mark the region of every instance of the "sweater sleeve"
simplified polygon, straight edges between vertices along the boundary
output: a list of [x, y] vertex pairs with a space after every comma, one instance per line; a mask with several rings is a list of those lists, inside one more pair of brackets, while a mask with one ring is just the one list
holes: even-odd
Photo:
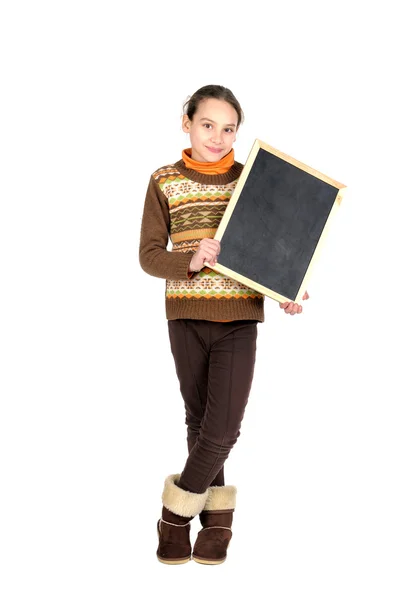
[[169, 238], [170, 222], [169, 208], [167, 199], [152, 175], [148, 186], [144, 207], [142, 220], [139, 253], [139, 259], [142, 269], [150, 275], [161, 278], [175, 280], [187, 280], [191, 278], [193, 274], [189, 272], [189, 266], [193, 253], [169, 252], [167, 248]]

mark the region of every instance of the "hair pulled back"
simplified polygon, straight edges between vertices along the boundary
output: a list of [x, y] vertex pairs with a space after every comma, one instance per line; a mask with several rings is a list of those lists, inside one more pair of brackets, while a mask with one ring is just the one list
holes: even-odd
[[236, 110], [238, 117], [237, 128], [243, 122], [244, 118], [243, 110], [235, 96], [230, 89], [220, 85], [206, 85], [197, 90], [184, 104], [183, 109], [191, 122], [198, 109], [198, 107], [201, 101], [211, 98], [226, 101]]

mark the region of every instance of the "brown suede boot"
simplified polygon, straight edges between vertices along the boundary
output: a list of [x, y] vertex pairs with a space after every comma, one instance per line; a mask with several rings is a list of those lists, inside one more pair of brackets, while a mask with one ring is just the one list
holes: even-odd
[[159, 541], [157, 552], [157, 557], [160, 562], [167, 564], [183, 564], [191, 560], [190, 525], [191, 519], [202, 511], [205, 505], [209, 491], [199, 494], [183, 490], [176, 485], [179, 479], [179, 474], [166, 477], [162, 498], [163, 506], [162, 511], [162, 515], [157, 524], [157, 529]]
[[203, 510], [200, 514], [200, 520], [203, 528], [199, 531], [198, 536], [193, 549], [192, 558], [198, 563], [210, 565], [217, 565], [222, 563], [226, 560], [227, 554], [227, 549], [232, 536], [232, 530], [231, 530], [233, 515], [236, 503], [236, 488], [232, 486], [209, 487], [208, 498]]

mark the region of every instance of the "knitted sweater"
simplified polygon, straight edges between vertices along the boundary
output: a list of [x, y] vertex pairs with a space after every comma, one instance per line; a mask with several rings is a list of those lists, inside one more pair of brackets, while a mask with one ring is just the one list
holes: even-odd
[[[264, 320], [263, 304], [264, 296], [242, 284], [207, 267], [196, 273], [189, 272], [189, 266], [192, 256], [203, 238], [213, 238], [244, 166], [235, 161], [232, 167], [224, 174], [208, 175], [186, 167], [182, 159], [177, 162], [157, 169], [151, 176], [147, 191], [142, 220], [139, 256], [141, 267], [150, 275], [166, 279], [166, 316], [168, 320], [181, 319], [201, 319], [214, 321], [231, 320]], [[167, 248], [171, 240], [171, 251]]]

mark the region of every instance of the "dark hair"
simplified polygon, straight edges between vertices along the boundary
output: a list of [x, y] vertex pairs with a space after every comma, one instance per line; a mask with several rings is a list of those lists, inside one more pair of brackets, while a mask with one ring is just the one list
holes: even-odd
[[236, 110], [238, 117], [237, 127], [244, 121], [244, 115], [240, 104], [232, 92], [232, 91], [225, 87], [220, 85], [206, 85], [197, 90], [184, 104], [183, 108], [185, 115], [186, 113], [191, 122], [195, 114], [201, 101], [211, 98], [213, 98], [226, 101]]

